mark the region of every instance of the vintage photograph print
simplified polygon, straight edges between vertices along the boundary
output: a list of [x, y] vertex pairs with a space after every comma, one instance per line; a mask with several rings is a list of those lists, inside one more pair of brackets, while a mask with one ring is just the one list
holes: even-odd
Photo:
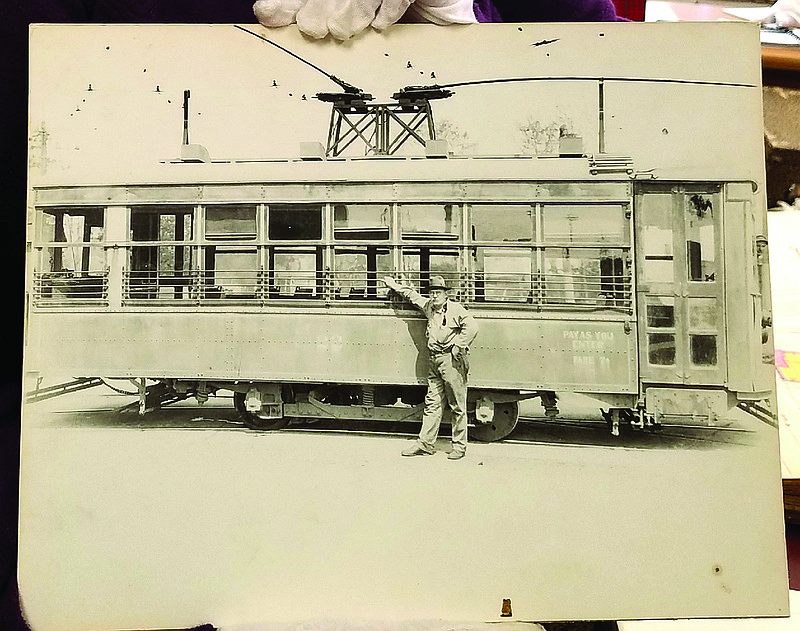
[[788, 615], [767, 242], [758, 27], [746, 24], [603, 24], [400, 25], [343, 43], [305, 39], [293, 26], [272, 31], [257, 25], [117, 26], [39, 25], [31, 28], [28, 241], [19, 561], [23, 613], [36, 631], [152, 628], [334, 620], [342, 629], [374, 622], [452, 625], [498, 622]]

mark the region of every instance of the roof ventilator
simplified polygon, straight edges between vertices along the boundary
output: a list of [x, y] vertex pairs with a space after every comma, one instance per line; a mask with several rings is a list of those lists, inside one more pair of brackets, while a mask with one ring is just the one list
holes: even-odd
[[602, 153], [588, 156], [590, 172], [593, 176], [599, 173], [622, 173], [633, 174], [633, 159], [629, 156], [615, 155]]
[[447, 158], [449, 154], [448, 142], [445, 140], [432, 140], [430, 139], [425, 142], [425, 154], [427, 158]]
[[300, 156], [302, 161], [321, 161], [325, 160], [325, 148], [321, 142], [300, 142]]

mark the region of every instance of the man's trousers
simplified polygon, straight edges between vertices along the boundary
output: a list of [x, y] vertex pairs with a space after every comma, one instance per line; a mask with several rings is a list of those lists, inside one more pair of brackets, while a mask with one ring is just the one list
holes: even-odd
[[422, 422], [422, 428], [417, 442], [421, 448], [430, 453], [435, 452], [435, 444], [445, 407], [449, 406], [452, 412], [452, 449], [461, 452], [466, 451], [468, 426], [467, 415], [467, 383], [468, 361], [465, 350], [460, 359], [454, 358], [451, 352], [429, 355], [428, 385]]

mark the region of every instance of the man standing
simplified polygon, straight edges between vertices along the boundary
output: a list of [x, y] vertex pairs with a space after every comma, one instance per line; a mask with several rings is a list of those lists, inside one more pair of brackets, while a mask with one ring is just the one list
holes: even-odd
[[467, 383], [469, 346], [477, 334], [478, 328], [474, 319], [462, 305], [448, 299], [448, 288], [442, 276], [432, 276], [429, 286], [429, 298], [425, 298], [411, 288], [402, 286], [389, 276], [382, 280], [391, 289], [420, 309], [427, 316], [428, 384], [421, 430], [415, 446], [401, 452], [403, 456], [432, 455], [435, 451], [435, 443], [446, 402], [452, 412], [452, 451], [447, 455], [449, 459], [456, 460], [464, 457], [467, 444]]

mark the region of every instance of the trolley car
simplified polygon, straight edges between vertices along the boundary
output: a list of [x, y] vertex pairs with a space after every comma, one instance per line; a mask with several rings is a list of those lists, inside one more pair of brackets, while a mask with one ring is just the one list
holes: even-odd
[[302, 159], [258, 163], [162, 164], [150, 181], [38, 187], [34, 188], [26, 374], [131, 378], [141, 385], [142, 408], [193, 395], [200, 403], [217, 391], [232, 391], [235, 405], [253, 428], [280, 428], [291, 418], [411, 419], [420, 417], [426, 376], [425, 322], [421, 315], [386, 289], [380, 278], [402, 275], [424, 294], [431, 275], [443, 275], [480, 324], [472, 350], [469, 398], [472, 438], [497, 441], [510, 433], [517, 421], [520, 400], [539, 397], [549, 416], [557, 416], [557, 393], [572, 392], [596, 397], [607, 410], [612, 432], [627, 422], [640, 426], [673, 421], [715, 424], [736, 404], [754, 404], [768, 396], [772, 374], [762, 357], [769, 354], [769, 293], [763, 201], [752, 181], [654, 179], [637, 171], [629, 159], [576, 154], [549, 157], [481, 158], [393, 157]]

